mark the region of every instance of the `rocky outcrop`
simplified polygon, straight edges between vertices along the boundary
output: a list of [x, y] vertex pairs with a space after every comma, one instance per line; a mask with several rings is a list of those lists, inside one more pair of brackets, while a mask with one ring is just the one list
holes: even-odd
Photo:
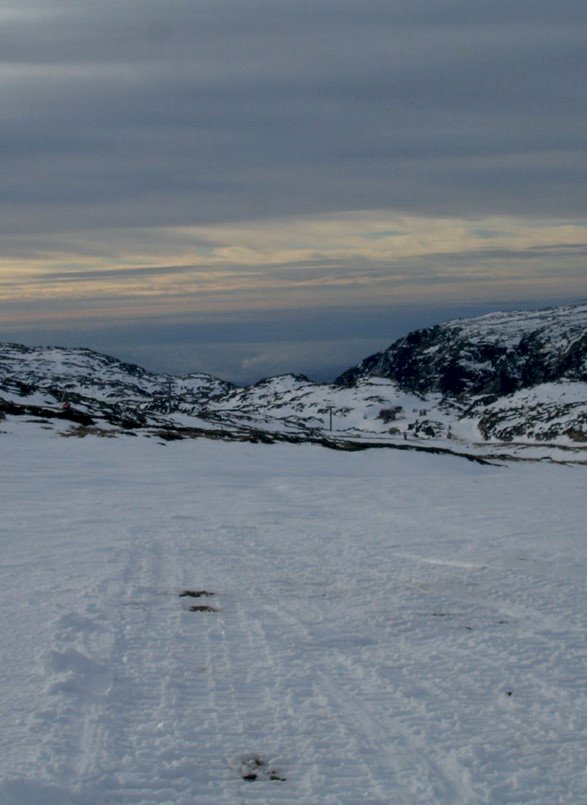
[[413, 332], [395, 342], [386, 350], [371, 356], [342, 374], [335, 382], [340, 385], [352, 385], [364, 377], [381, 377], [393, 380], [404, 390], [420, 394], [439, 393], [450, 396], [488, 394], [503, 395], [544, 383], [563, 380], [587, 381], [587, 305], [519, 313], [496, 313], [472, 319], [458, 320]]

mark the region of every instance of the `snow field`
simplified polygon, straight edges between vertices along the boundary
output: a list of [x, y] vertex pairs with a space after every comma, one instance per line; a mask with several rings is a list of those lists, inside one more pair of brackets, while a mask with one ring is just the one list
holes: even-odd
[[[231, 444], [201, 440], [162, 445], [148, 439], [65, 439], [26, 425], [1, 436], [0, 500], [4, 514], [0, 528], [2, 647], [0, 671], [0, 800], [4, 805], [102, 805], [118, 803], [461, 803], [492, 802], [577, 803], [587, 801], [585, 602], [586, 571], [584, 469], [545, 465], [481, 466], [451, 457], [381, 451], [345, 454], [312, 446]], [[201, 598], [178, 597], [185, 588], [215, 593]], [[188, 611], [201, 603], [219, 610], [211, 613]]]

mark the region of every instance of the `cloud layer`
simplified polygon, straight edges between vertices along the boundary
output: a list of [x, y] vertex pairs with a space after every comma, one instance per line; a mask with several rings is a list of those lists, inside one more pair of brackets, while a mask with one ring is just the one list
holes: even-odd
[[385, 208], [426, 215], [534, 215], [577, 218], [585, 215], [586, 6], [578, 1], [507, 0], [483, 4], [452, 0], [391, 0], [360, 3], [337, 0], [292, 0], [243, 2], [239, 0], [100, 0], [32, 0], [4, 3], [3, 155], [1, 195], [8, 227], [65, 229], [69, 226], [162, 226], [346, 210]]

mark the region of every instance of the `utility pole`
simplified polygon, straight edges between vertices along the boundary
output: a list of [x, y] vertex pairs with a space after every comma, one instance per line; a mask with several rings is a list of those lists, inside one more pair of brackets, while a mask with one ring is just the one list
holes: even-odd
[[329, 430], [332, 431], [333, 427], [333, 406], [327, 406], [326, 409], [329, 413]]

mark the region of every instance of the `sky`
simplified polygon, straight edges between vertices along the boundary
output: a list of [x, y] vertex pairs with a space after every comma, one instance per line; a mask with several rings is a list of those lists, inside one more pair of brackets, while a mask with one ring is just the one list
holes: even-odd
[[4, 0], [0, 7], [0, 144], [0, 341], [91, 347], [155, 370], [176, 373], [204, 371], [242, 383], [289, 370], [326, 380], [414, 328], [497, 309], [533, 308], [583, 301], [587, 296], [587, 81], [587, 4], [582, 0], [119, 0]]

